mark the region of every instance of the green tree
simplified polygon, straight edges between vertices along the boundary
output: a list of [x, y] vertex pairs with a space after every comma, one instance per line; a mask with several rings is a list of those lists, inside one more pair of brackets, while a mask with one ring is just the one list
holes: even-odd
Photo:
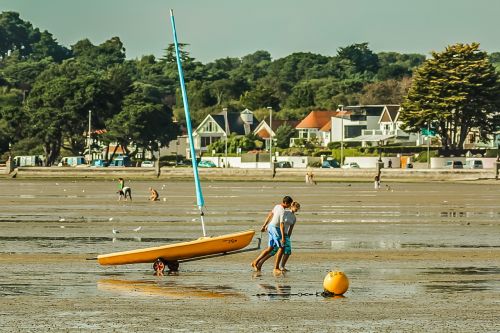
[[32, 50], [32, 47], [30, 41], [30, 36], [33, 31], [33, 26], [28, 22], [24, 21], [20, 18], [19, 13], [13, 12], [2, 12], [0, 15], [0, 57], [3, 58], [9, 53], [17, 50], [22, 57], [26, 56], [30, 54]]
[[[105, 136], [106, 141], [111, 142], [116, 142], [121, 145], [133, 156], [140, 148], [154, 152], [160, 147], [166, 145], [179, 134], [179, 128], [172, 120], [172, 111], [163, 101], [164, 94], [158, 88], [154, 86], [141, 83], [136, 83], [133, 87], [133, 91], [129, 95], [125, 96], [123, 103], [123, 110], [108, 121], [106, 127], [108, 131]], [[135, 150], [129, 151], [130, 146], [134, 146]]]
[[105, 69], [116, 64], [122, 64], [125, 59], [125, 49], [119, 37], [113, 37], [97, 46], [93, 45], [88, 39], [81, 40], [72, 46], [72, 51], [74, 55], [80, 62], [93, 66], [96, 69], [106, 70]]
[[89, 109], [93, 111], [93, 123], [99, 125], [104, 124], [104, 120], [118, 111], [122, 98], [120, 94], [127, 93], [127, 77], [112, 67], [107, 71], [99, 71], [85, 62], [83, 63], [75, 59], [69, 59], [60, 64], [53, 64], [38, 76], [27, 99], [26, 110], [29, 116], [31, 125], [30, 134], [40, 140], [44, 147], [47, 165], [52, 165], [58, 156], [62, 147], [69, 150], [74, 154], [82, 154], [85, 144], [84, 132], [87, 130], [88, 114]]
[[242, 104], [246, 107], [250, 109], [255, 109], [262, 108], [271, 107], [275, 110], [279, 110], [280, 106], [279, 99], [276, 95], [276, 91], [268, 87], [261, 85], [252, 90], [246, 92], [241, 96], [240, 100]]
[[449, 46], [442, 52], [432, 52], [433, 57], [425, 62], [416, 72], [408, 94], [402, 106], [403, 108], [400, 118], [410, 131], [418, 131], [428, 123], [432, 123], [437, 129], [445, 147], [456, 148], [462, 148], [469, 131], [473, 128], [478, 129], [481, 140], [486, 140], [488, 135], [493, 133], [499, 125], [499, 120], [496, 114], [500, 106], [499, 99], [500, 92], [497, 75], [485, 52], [480, 51], [478, 42], [470, 44], [457, 44]]
[[376, 73], [380, 67], [379, 62], [378, 56], [370, 50], [367, 43], [358, 43], [360, 44], [355, 44], [345, 47], [339, 49], [337, 54], [338, 58], [347, 60], [351, 62], [354, 66], [357, 72], [361, 73], [366, 72]]
[[392, 79], [384, 81], [369, 83], [364, 86], [362, 94], [360, 95], [359, 102], [366, 105], [372, 104], [401, 104], [404, 98], [407, 94], [411, 83], [411, 79], [407, 78], [403, 78], [402, 80], [396, 80]]
[[23, 93], [19, 89], [0, 88], [0, 151], [6, 151], [9, 147], [9, 145], [13, 145], [23, 138], [25, 128], [27, 127], [28, 121], [27, 117], [22, 107]]
[[290, 139], [295, 136], [296, 132], [294, 128], [289, 125], [285, 123], [276, 129], [275, 137], [276, 145], [277, 147], [282, 148], [289, 148], [290, 143]]

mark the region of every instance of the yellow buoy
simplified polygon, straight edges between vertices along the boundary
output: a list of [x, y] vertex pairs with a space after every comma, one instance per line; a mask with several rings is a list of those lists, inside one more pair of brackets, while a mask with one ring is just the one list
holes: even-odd
[[334, 272], [329, 272], [324, 279], [323, 286], [325, 290], [336, 295], [341, 295], [345, 293], [348, 289], [349, 285], [349, 281], [347, 277], [343, 272], [336, 271]]

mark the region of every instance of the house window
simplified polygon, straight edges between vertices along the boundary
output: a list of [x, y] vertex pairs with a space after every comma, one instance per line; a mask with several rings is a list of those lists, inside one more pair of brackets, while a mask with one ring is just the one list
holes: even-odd
[[201, 146], [202, 148], [206, 147], [212, 143], [218, 140], [220, 138], [216, 137], [212, 137], [208, 136], [209, 137], [201, 137]]
[[211, 121], [207, 122], [207, 123], [205, 127], [205, 131], [208, 133], [210, 133], [217, 132], [217, 128], [216, 124], [212, 121]]
[[353, 138], [361, 135], [363, 129], [365, 129], [368, 127], [365, 125], [348, 125], [344, 127], [344, 137], [347, 138]]

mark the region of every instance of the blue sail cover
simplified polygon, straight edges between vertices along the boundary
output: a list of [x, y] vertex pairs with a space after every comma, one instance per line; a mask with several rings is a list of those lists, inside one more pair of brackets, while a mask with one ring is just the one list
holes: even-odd
[[201, 188], [198, 171], [196, 156], [193, 139], [190, 113], [187, 94], [185, 86], [184, 76], [182, 67], [182, 63], [180, 55], [174, 17], [173, 12], [171, 9], [170, 14], [175, 48], [177, 64], [178, 69], [181, 88], [186, 120], [186, 124], [188, 132], [189, 144], [191, 156], [194, 177], [196, 190], [197, 204], [200, 209], [204, 206], [204, 200]]

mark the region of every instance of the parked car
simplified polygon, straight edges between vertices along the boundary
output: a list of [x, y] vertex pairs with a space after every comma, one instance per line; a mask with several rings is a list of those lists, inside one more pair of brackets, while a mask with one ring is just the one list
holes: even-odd
[[292, 168], [292, 164], [290, 162], [286, 161], [279, 161], [281, 162], [276, 162], [276, 168]]
[[108, 166], [111, 167], [129, 167], [131, 164], [130, 158], [127, 156], [117, 156], [110, 162]]
[[349, 163], [342, 165], [342, 168], [346, 169], [351, 168], [360, 168], [359, 164], [356, 162], [349, 162]]
[[58, 162], [58, 166], [72, 166], [85, 165], [86, 163], [85, 158], [82, 156], [76, 156], [72, 157], [63, 157], [59, 163]]
[[445, 168], [452, 169], [463, 169], [463, 163], [460, 161], [447, 161], [445, 165]]
[[321, 167], [324, 168], [340, 168], [340, 163], [335, 160], [324, 160]]
[[202, 160], [198, 163], [198, 167], [203, 168], [215, 168], [216, 166], [212, 161], [206, 160]]
[[154, 161], [153, 161], [145, 160], [147, 161], [142, 161], [141, 166], [141, 167], [146, 168], [151, 168], [155, 166], [155, 165]]
[[95, 159], [91, 162], [91, 166], [94, 167], [104, 167], [105, 165], [105, 161], [101, 159]]
[[480, 160], [469, 160], [467, 161], [466, 162], [466, 168], [473, 169], [483, 169], [483, 162]]

